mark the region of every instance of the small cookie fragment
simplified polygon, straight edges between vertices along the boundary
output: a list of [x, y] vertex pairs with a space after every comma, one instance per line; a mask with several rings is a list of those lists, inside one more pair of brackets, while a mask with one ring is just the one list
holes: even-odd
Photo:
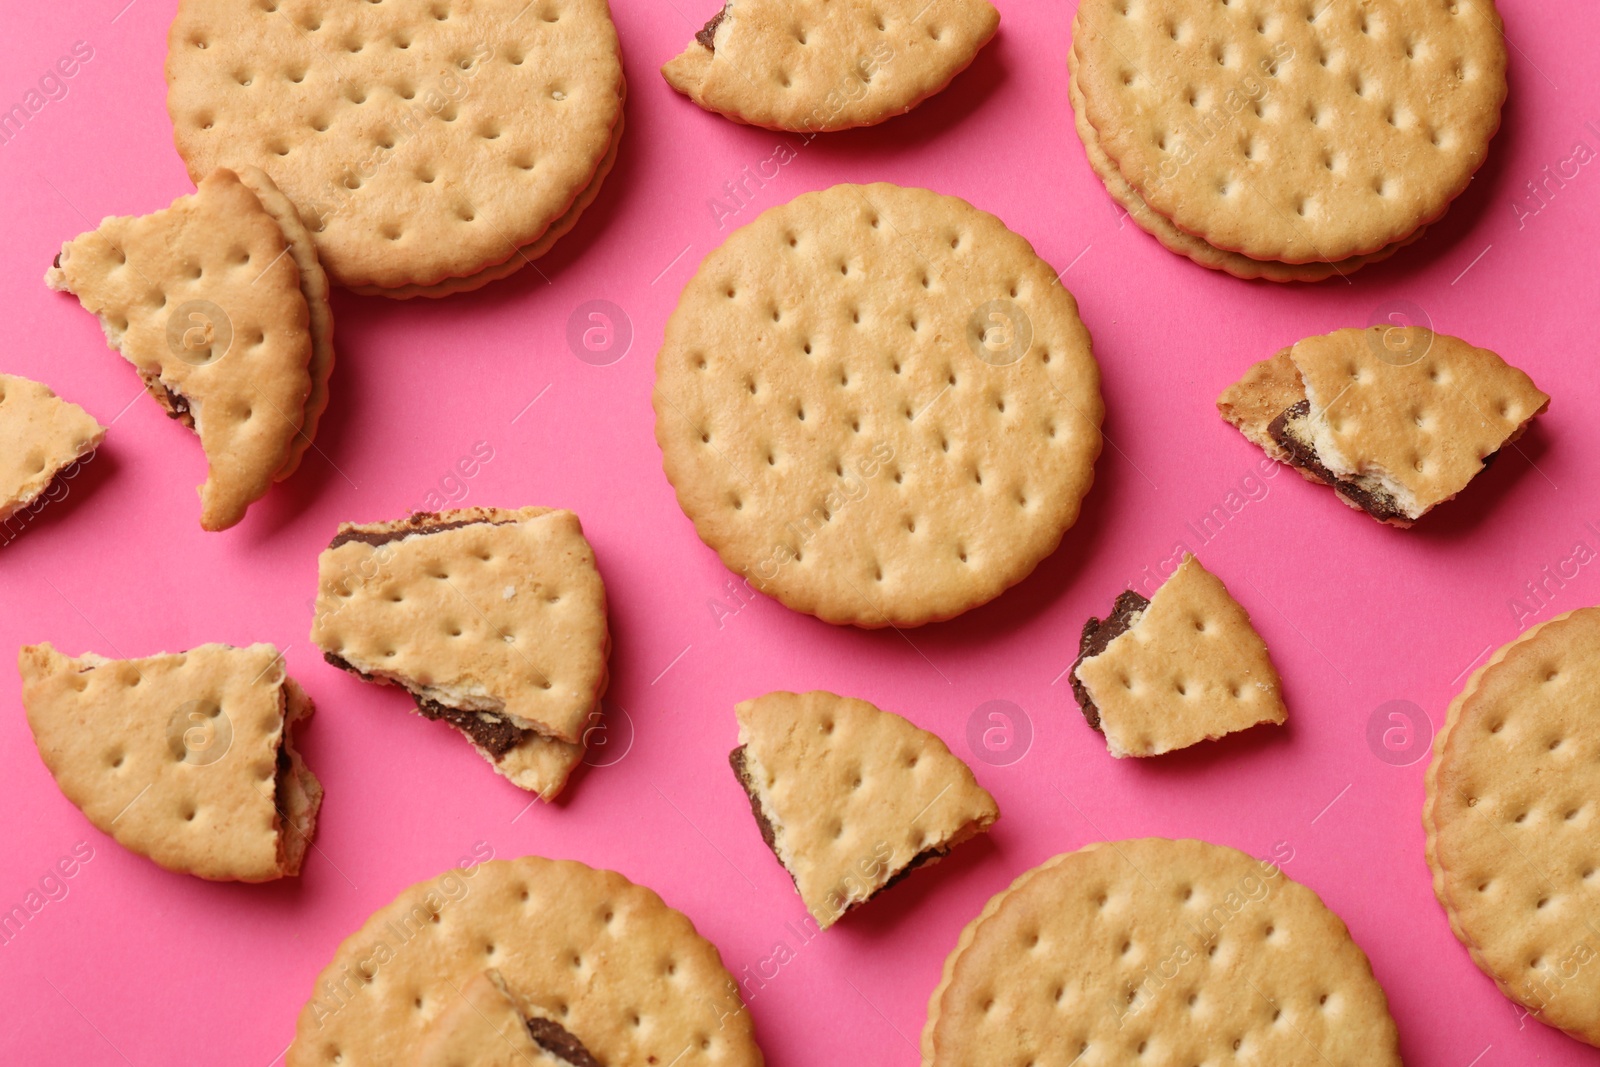
[[747, 795], [764, 840], [791, 876], [809, 912], [822, 929], [918, 868], [939, 861], [956, 846], [990, 828], [1000, 814], [993, 798], [938, 737], [864, 701], [815, 690], [804, 695], [778, 691], [736, 706], [740, 745], [730, 753], [730, 763]]
[[1505, 363], [1497, 354], [1424, 327], [1375, 327], [1343, 330], [1303, 340], [1252, 367], [1216, 401], [1220, 415], [1275, 459], [1294, 466], [1307, 480], [1331, 486], [1342, 501], [1382, 522], [1403, 528], [1459, 492], [1506, 446], [1519, 438], [1533, 418], [1547, 410], [1550, 399], [1522, 371]]
[[579, 1038], [565, 1029], [559, 1021], [559, 1011], [536, 1007], [506, 983], [500, 971], [491, 968], [468, 980], [431, 1026], [415, 1060], [415, 1067], [605, 1067], [592, 1056]]
[[326, 403], [327, 379], [333, 363], [327, 288], [292, 209], [259, 170], [245, 178], [220, 168], [200, 182], [196, 192], [149, 216], [107, 218], [98, 229], [66, 242], [44, 280], [50, 288], [75, 294], [84, 308], [99, 317], [108, 343], [136, 367], [148, 390], [170, 415], [196, 431], [208, 463], [207, 481], [200, 487], [202, 528], [221, 531], [239, 522], [250, 504], [295, 469]]
[[337, 4], [313, 0], [180, 0], [167, 37], [167, 107], [178, 152], [195, 180], [217, 167], [262, 167], [300, 210], [332, 282], [355, 291], [404, 298], [467, 291], [511, 274], [547, 250], [593, 200], [611, 164], [622, 127], [625, 81], [616, 31], [606, 0], [565, 0], [530, 8], [526, 0], [470, 0]]
[[1195, 557], [1186, 553], [1179, 567], [1148, 601], [1132, 590], [1120, 594], [1107, 620], [1089, 619], [1082, 630], [1079, 657], [1071, 670], [1072, 689], [1089, 725], [1103, 734], [1112, 757], [1153, 756], [1263, 724], [1282, 724], [1286, 717], [1279, 677], [1246, 611]]
[[106, 429], [77, 405], [61, 399], [47, 386], [21, 377], [0, 373], [0, 523], [37, 500], [64, 469], [92, 454], [104, 439]]
[[932, 996], [921, 1048], [924, 1067], [1015, 1067], [1020, 1064], [1070, 1063], [1182, 1065], [1245, 1062], [1287, 1067], [1401, 1067], [1397, 1030], [1367, 958], [1342, 922], [1312, 890], [1289, 879], [1278, 866], [1232, 849], [1199, 841], [1150, 838], [1090, 844], [1026, 872], [991, 900], [961, 934]]
[[778, 130], [815, 133], [872, 125], [906, 112], [947, 86], [995, 34], [1000, 14], [985, 0], [729, 0], [680, 54], [661, 68], [667, 83], [705, 109], [743, 123]]
[[[344, 941], [316, 981], [286, 1056], [286, 1067], [383, 1067], [411, 1063], [448, 1014], [459, 1016], [462, 994], [473, 984], [482, 996], [484, 969], [490, 965], [530, 1023], [534, 1044], [572, 1067], [668, 1067], [762, 1067], [750, 1016], [715, 946], [699, 935], [691, 921], [652, 892], [615, 872], [533, 855], [448, 871], [405, 890]], [[497, 1018], [510, 1021], [502, 1002]]]
[[1115, 196], [1138, 201], [1128, 210], [1143, 227], [1197, 262], [1243, 275], [1308, 280], [1349, 271], [1390, 253], [1443, 214], [1483, 162], [1500, 121], [1506, 90], [1506, 46], [1494, 0], [1418, 4], [1392, 0], [1308, 9], [1297, 0], [1258, 0], [1232, 4], [1201, 0], [1084, 0], [1075, 11], [1070, 65], [1073, 101], [1085, 143]]
[[1540, 1021], [1590, 1045], [1600, 1046], [1600, 936], [1595, 919], [1600, 903], [1600, 728], [1594, 713], [1600, 694], [1600, 607], [1573, 611], [1532, 628], [1499, 650], [1472, 676], [1450, 706], [1427, 772], [1423, 818], [1434, 891], [1455, 933], [1479, 968], [1509, 997]]
[[311, 637], [331, 664], [371, 681], [402, 686], [415, 698], [419, 714], [455, 726], [508, 780], [548, 801], [556, 796], [583, 755], [587, 730], [595, 724], [608, 679], [609, 638], [604, 586], [576, 514], [534, 506], [516, 510], [479, 507], [413, 515], [397, 522], [345, 524], [319, 558], [319, 586]]
[[881, 184], [834, 186], [768, 210], [706, 257], [667, 324], [652, 398], [664, 470], [699, 537], [755, 589], [827, 622], [871, 628], [916, 626], [950, 618], [990, 601], [1031, 573], [1076, 522], [1102, 446], [1100, 372], [1075, 300], [1024, 238], [964, 201], [925, 190]]
[[23, 703], [40, 755], [68, 799], [99, 829], [165, 868], [210, 880], [261, 882], [299, 874], [324, 791], [293, 746], [293, 732], [315, 712], [309, 696], [285, 673], [282, 655], [270, 643], [241, 648], [212, 643], [181, 653], [117, 661], [90, 654], [71, 659], [47, 644], [23, 647], [19, 655]]

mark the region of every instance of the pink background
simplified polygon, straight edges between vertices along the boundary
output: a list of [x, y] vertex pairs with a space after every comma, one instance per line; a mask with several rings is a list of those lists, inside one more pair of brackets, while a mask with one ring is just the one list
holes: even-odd
[[[1600, 566], [1560, 569], [1579, 541], [1600, 552], [1600, 431], [1593, 336], [1600, 168], [1591, 162], [1533, 212], [1526, 185], [1600, 137], [1593, 45], [1600, 13], [1580, 5], [1501, 0], [1512, 45], [1510, 102], [1487, 165], [1443, 222], [1388, 264], [1311, 288], [1243, 283], [1169, 255], [1113, 208], [1074, 137], [1065, 86], [1070, 4], [1003, 0], [1001, 33], [953, 87], [904, 119], [806, 145], [705, 114], [667, 89], [657, 72], [714, 5], [616, 3], [632, 92], [618, 166], [577, 229], [534, 269], [468, 297], [403, 304], [340, 295], [332, 410], [303, 469], [224, 535], [197, 527], [201, 451], [148, 400], [89, 315], [39, 282], [58, 245], [105, 215], [150, 212], [191, 187], [171, 146], [161, 68], [173, 0], [12, 4], [0, 49], [0, 105], [10, 107], [80, 39], [95, 55], [0, 153], [0, 369], [42, 379], [113, 427], [98, 459], [0, 557], [0, 650], [47, 639], [68, 651], [136, 656], [212, 641], [275, 641], [321, 708], [302, 745], [328, 794], [304, 877], [271, 886], [214, 885], [164, 872], [94, 831], [60, 794], [34, 752], [11, 670], [0, 671], [0, 910], [19, 904], [57, 860], [85, 841], [94, 856], [0, 953], [0, 1062], [269, 1064], [283, 1052], [314, 978], [340, 940], [401, 889], [488, 845], [501, 858], [534, 852], [620, 869], [689, 914], [737, 974], [766, 972], [749, 1005], [771, 1064], [913, 1063], [927, 998], [962, 925], [1017, 874], [1051, 855], [1111, 836], [1193, 836], [1280, 857], [1347, 921], [1389, 994], [1408, 1061], [1429, 1064], [1596, 1063], [1597, 1053], [1516, 1014], [1455, 942], [1430, 891], [1420, 821], [1425, 761], [1396, 767], [1368, 747], [1368, 717], [1387, 700], [1413, 701], [1436, 726], [1467, 670], [1528, 623], [1600, 600]], [[1079, 298], [1104, 371], [1108, 442], [1082, 522], [1026, 583], [964, 619], [903, 634], [835, 629], [763, 599], [718, 618], [728, 575], [676, 507], [652, 440], [651, 366], [667, 314], [699, 260], [723, 238], [706, 201], [788, 141], [797, 154], [734, 220], [835, 182], [889, 180], [963, 196], [1028, 237]], [[422, 504], [479, 441], [495, 454], [464, 486], [468, 503], [563, 505], [580, 513], [609, 587], [615, 640], [608, 766], [586, 770], [556, 806], [532, 806], [449, 730], [411, 715], [402, 692], [366, 685], [325, 665], [307, 639], [317, 554], [341, 519], [383, 520]], [[1261, 455], [1215, 416], [1212, 398], [1250, 362], [1306, 335], [1364, 323], [1395, 298], [1421, 306], [1436, 327], [1500, 352], [1555, 397], [1551, 411], [1461, 498], [1407, 533], [1377, 525], [1287, 471], [1249, 482]], [[994, 831], [809, 943], [793, 934], [801, 903], [758, 835], [725, 758], [734, 741], [733, 703], [771, 689], [814, 687], [857, 695], [909, 716], [969, 758], [1005, 813]], [[1150, 762], [1113, 761], [1081, 720], [1064, 677], [1082, 621], [1181, 543], [1195, 549], [1251, 612], [1284, 676], [1291, 724]], [[631, 350], [607, 367], [580, 362], [564, 340], [570, 314], [594, 298], [615, 302], [632, 322]], [[973, 759], [968, 720], [988, 700], [1012, 701], [1031, 725], [1031, 748], [1006, 766]], [[1187, 526], [1217, 506], [1237, 508], [1203, 540]], [[782, 941], [793, 958], [764, 966]]]

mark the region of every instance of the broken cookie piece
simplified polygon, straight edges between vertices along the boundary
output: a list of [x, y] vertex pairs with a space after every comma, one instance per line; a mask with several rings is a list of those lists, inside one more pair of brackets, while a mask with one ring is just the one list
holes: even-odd
[[988, 829], [1000, 815], [994, 800], [938, 737], [866, 702], [816, 690], [805, 694], [776, 692], [736, 706], [740, 743], [729, 759], [767, 845], [790, 874], [809, 913], [823, 929], [919, 867], [938, 861], [961, 843]]
[[507, 779], [549, 801], [556, 796], [583, 755], [586, 732], [596, 724], [608, 677], [609, 636], [603, 583], [576, 515], [547, 508], [477, 508], [414, 514], [398, 522], [343, 525], [319, 559], [319, 586], [312, 637], [329, 663], [371, 681], [402, 686], [413, 696], [419, 714], [454, 726]]
[[57, 397], [49, 387], [22, 377], [0, 374], [0, 523], [44, 496], [52, 500], [51, 485], [64, 470], [93, 453], [105, 437], [106, 429], [80, 407]]
[[667, 84], [705, 109], [749, 125], [809, 134], [877, 124], [906, 112], [946, 87], [976, 56], [997, 31], [1000, 15], [986, 0], [729, 0], [696, 34], [684, 51], [661, 67]]
[[1217, 400], [1221, 416], [1275, 459], [1293, 466], [1308, 480], [1329, 485], [1345, 503], [1391, 525], [1407, 527], [1438, 504], [1455, 496], [1548, 406], [1550, 397], [1536, 388], [1528, 376], [1489, 351], [1421, 327], [1374, 327], [1365, 330], [1347, 329], [1302, 341], [1253, 366]]
[[306, 230], [295, 211], [263, 172], [249, 167], [244, 176], [220, 168], [169, 207], [146, 216], [106, 218], [98, 229], [66, 242], [44, 278], [50, 288], [75, 294], [84, 308], [99, 317], [108, 344], [135, 366], [148, 391], [171, 417], [196, 431], [208, 464], [207, 478], [200, 488], [202, 528], [219, 531], [240, 522], [248, 506], [298, 466], [327, 400], [327, 382], [333, 363], [327, 283]]
[[214, 880], [260, 882], [299, 874], [314, 828], [323, 790], [292, 745], [294, 732], [315, 710], [310, 698], [285, 672], [282, 655], [269, 643], [242, 648], [210, 643], [183, 653], [117, 661], [90, 654], [70, 659], [47, 643], [23, 648], [19, 655], [23, 704], [41, 757], [67, 798], [100, 830], [167, 869]]
[[1120, 594], [1107, 620], [1089, 619], [1082, 631], [1079, 656], [1071, 671], [1072, 689], [1089, 725], [1103, 734], [1112, 756], [1154, 756], [1265, 723], [1282, 724], [1286, 716], [1278, 675], [1245, 610], [1230, 595], [1221, 581], [1204, 569], [1192, 555], [1186, 555], [1177, 570], [1148, 601], [1133, 590]]
[[557, 1008], [541, 1006], [509, 987], [500, 971], [490, 968], [463, 984], [434, 1021], [418, 1051], [415, 1067], [603, 1067], [578, 1037], [567, 1030], [559, 1020]]

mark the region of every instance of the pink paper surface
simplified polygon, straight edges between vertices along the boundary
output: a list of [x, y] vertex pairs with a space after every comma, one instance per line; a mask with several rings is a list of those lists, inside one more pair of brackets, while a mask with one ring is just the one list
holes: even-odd
[[[1311, 288], [1244, 283], [1168, 254], [1113, 207], [1072, 131], [1065, 67], [1071, 5], [1003, 0], [1000, 35], [948, 91], [891, 124], [811, 142], [728, 123], [672, 93], [657, 73], [716, 5], [616, 3], [630, 84], [628, 124], [616, 169], [574, 232], [533, 268], [467, 297], [406, 303], [337, 295], [338, 366], [316, 453], [229, 533], [198, 528], [199, 446], [161, 413], [79, 305], [39, 281], [58, 245], [109, 214], [147, 213], [192, 188], [172, 147], [161, 68], [173, 0], [12, 5], [0, 49], [0, 107], [18, 103], [81, 40], [94, 55], [0, 150], [0, 370], [41, 379], [112, 427], [104, 448], [57, 502], [0, 552], [0, 652], [47, 639], [67, 651], [136, 656], [213, 641], [277, 643], [320, 708], [301, 745], [328, 794], [304, 877], [268, 886], [216, 885], [165, 872], [96, 831], [63, 797], [36, 755], [10, 667], [0, 672], [0, 910], [20, 904], [75, 846], [93, 857], [0, 948], [0, 1063], [274, 1063], [315, 978], [339, 942], [404, 887], [475, 854], [564, 856], [623, 871], [690, 915], [745, 986], [771, 1064], [910, 1063], [944, 957], [988, 897], [1046, 857], [1106, 838], [1190, 835], [1278, 859], [1345, 919], [1390, 997], [1407, 1061], [1425, 1065], [1594, 1064], [1598, 1054], [1516, 1012], [1455, 941], [1431, 893], [1420, 820], [1426, 740], [1469, 670], [1531, 623], [1600, 600], [1600, 439], [1594, 346], [1600, 164], [1568, 161], [1600, 146], [1593, 6], [1500, 0], [1511, 42], [1511, 98], [1489, 161], [1446, 218], [1389, 263]], [[762, 209], [841, 181], [924, 185], [997, 213], [1058, 269], [1080, 302], [1104, 372], [1108, 441], [1082, 521], [1025, 583], [962, 619], [905, 633], [836, 629], [767, 601], [730, 599], [727, 573], [675, 505], [652, 435], [652, 364], [666, 318], [702, 256]], [[341, 520], [388, 519], [443, 498], [475, 504], [566, 506], [580, 513], [608, 584], [615, 646], [604, 754], [554, 806], [531, 805], [448, 729], [411, 715], [406, 697], [327, 667], [308, 639], [317, 555]], [[1289, 472], [1261, 471], [1261, 454], [1215, 416], [1212, 400], [1246, 365], [1304, 336], [1366, 323], [1397, 299], [1419, 307], [1436, 327], [1500, 352], [1555, 397], [1550, 411], [1458, 500], [1407, 533], [1375, 524]], [[758, 835], [727, 761], [736, 701], [778, 688], [825, 688], [866, 698], [938, 733], [973, 766], [1004, 812], [994, 831], [811, 941], [796, 935], [801, 903]], [[1249, 610], [1283, 675], [1291, 722], [1158, 760], [1114, 762], [1080, 717], [1065, 679], [1082, 621], [1183, 546], [1195, 551]], [[605, 366], [579, 360], [566, 342], [570, 316], [592, 299], [614, 302], [632, 330], [627, 353]], [[1421, 709], [1411, 747], [1381, 759], [1368, 725], [1391, 700]], [[721, 227], [709, 202], [783, 146], [794, 153]], [[493, 453], [468, 479], [454, 473], [475, 448]]]

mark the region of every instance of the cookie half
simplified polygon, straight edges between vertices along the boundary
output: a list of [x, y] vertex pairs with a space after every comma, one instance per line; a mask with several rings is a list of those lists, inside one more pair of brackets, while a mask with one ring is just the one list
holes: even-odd
[[[688, 917], [666, 905], [655, 893], [615, 872], [528, 855], [448, 872], [405, 890], [344, 941], [316, 981], [286, 1058], [287, 1067], [383, 1067], [410, 1062], [444, 1014], [457, 1011], [462, 991], [492, 965], [509, 991], [558, 1011], [560, 1025], [601, 1065], [655, 1064], [682, 1067], [759, 1067], [763, 1062], [748, 1013], [715, 947], [698, 934]], [[572, 1067], [589, 1067], [569, 1057]]]
[[621, 127], [625, 86], [618, 41], [606, 0], [448, 0], [332, 5], [311, 0], [181, 0], [168, 36], [167, 103], [178, 151], [196, 179], [217, 167], [257, 166], [269, 173], [305, 219], [330, 278], [343, 287], [393, 296], [441, 295], [471, 289], [518, 269], [544, 251], [595, 195]]
[[107, 430], [79, 406], [59, 398], [48, 386], [20, 377], [0, 373], [0, 523], [45, 495], [60, 472], [93, 453], [103, 440]]
[[1307, 480], [1330, 485], [1345, 503], [1393, 526], [1407, 527], [1435, 506], [1455, 496], [1506, 446], [1521, 436], [1532, 419], [1547, 409], [1550, 399], [1522, 372], [1494, 353], [1421, 327], [1375, 327], [1344, 330], [1304, 340], [1257, 364], [1217, 399], [1222, 417], [1273, 458], [1295, 467]]
[[931, 999], [922, 1041], [922, 1062], [930, 1067], [1012, 1067], [1023, 1063], [1190, 1064], [1244, 1061], [1287, 1067], [1400, 1067], [1397, 1031], [1368, 960], [1339, 918], [1312, 892], [1266, 861], [1201, 841], [1149, 839], [1095, 843], [1030, 870], [994, 898], [963, 931]]
[[207, 480], [200, 489], [203, 529], [224, 530], [242, 519], [247, 507], [296, 467], [325, 404], [327, 380], [332, 368], [331, 315], [313, 258], [296, 236], [295, 218], [259, 172], [246, 181], [230, 170], [218, 170], [200, 182], [196, 192], [149, 216], [107, 218], [98, 229], [67, 242], [44, 279], [52, 289], [70, 292], [101, 321], [108, 343], [136, 367], [148, 390], [171, 416], [197, 432], [208, 463]]
[[1600, 731], [1593, 712], [1600, 687], [1600, 608], [1583, 608], [1534, 627], [1496, 652], [1453, 701], [1435, 743], [1423, 816], [1434, 889], [1455, 933], [1479, 968], [1510, 998], [1543, 1022], [1589, 1044], [1600, 1046], [1600, 935], [1595, 918], [1600, 899]]
[[1112, 756], [1154, 756], [1263, 724], [1282, 724], [1286, 717], [1280, 679], [1246, 611], [1193, 555], [1186, 554], [1175, 572], [1148, 601], [1132, 589], [1119, 595], [1107, 620], [1089, 619], [1081, 632], [1079, 656], [1070, 673], [1072, 689], [1088, 724], [1103, 734]]
[[822, 929], [920, 867], [939, 861], [956, 846], [989, 829], [1000, 814], [993, 798], [938, 737], [864, 701], [815, 690], [804, 694], [776, 692], [736, 706], [740, 745], [730, 753], [730, 763], [747, 796], [764, 840], [791, 876], [809, 912]]
[[19, 655], [23, 704], [42, 759], [69, 800], [116, 842], [168, 869], [212, 880], [261, 882], [299, 874], [324, 791], [293, 747], [293, 734], [315, 711], [309, 696], [285, 673], [282, 655], [269, 643], [240, 648], [211, 643], [182, 653], [116, 661], [89, 654], [71, 659], [47, 644], [23, 647]]
[[739, 0], [728, 3], [662, 71], [667, 83], [703, 108], [740, 122], [772, 129], [812, 133], [872, 125], [906, 112], [945, 87], [969, 64], [998, 28], [999, 14], [987, 0]]
[[416, 1067], [602, 1067], [577, 1036], [566, 1030], [559, 1021], [560, 1009], [535, 1007], [519, 992], [509, 987], [500, 971], [490, 968], [465, 982], [430, 1027], [414, 1062]]
[[368, 680], [402, 686], [415, 698], [419, 714], [455, 726], [507, 779], [547, 800], [554, 799], [581, 758], [587, 730], [595, 725], [608, 679], [609, 638], [604, 586], [576, 515], [547, 508], [470, 508], [418, 514], [397, 522], [345, 524], [319, 558], [318, 596], [311, 637], [331, 664]]
[[1099, 371], [1075, 301], [1025, 239], [964, 201], [925, 190], [880, 184], [836, 186], [767, 211], [706, 257], [667, 324], [653, 400], [665, 471], [699, 536], [756, 589], [831, 623], [900, 627], [947, 619], [986, 602], [1028, 575], [1076, 521], [1101, 447]]
[[1161, 4], [1148, 0], [1085, 0], [1074, 16], [1072, 51], [1081, 112], [1105, 156], [1140, 200], [1178, 230], [1222, 251], [1276, 264], [1336, 264], [1389, 251], [1442, 214], [1482, 163], [1499, 124], [1506, 89], [1506, 49], [1494, 0], [1419, 5], [1387, 0], [1350, 7], [1326, 4], [1313, 11], [1292, 0], [1223, 4], [1192, 0]]

